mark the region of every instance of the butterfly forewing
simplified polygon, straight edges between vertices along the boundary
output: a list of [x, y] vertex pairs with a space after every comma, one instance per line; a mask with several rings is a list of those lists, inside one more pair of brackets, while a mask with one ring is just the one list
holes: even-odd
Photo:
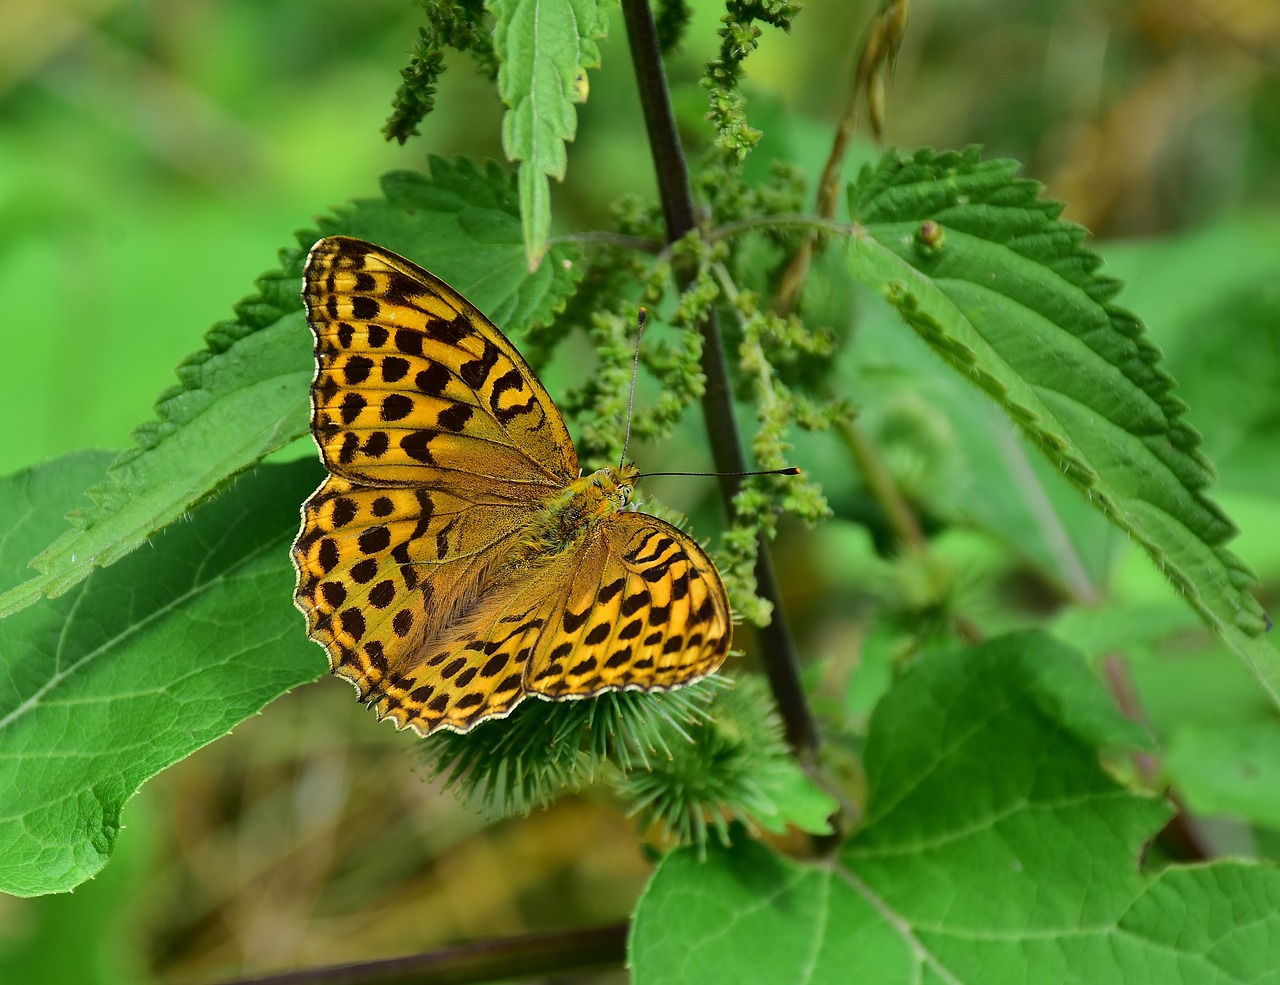
[[727, 596], [712, 562], [692, 538], [656, 517], [622, 510], [636, 472], [578, 478], [577, 458], [562, 417], [529, 367], [497, 328], [450, 287], [401, 257], [359, 240], [333, 236], [314, 245], [305, 267], [303, 295], [315, 341], [317, 368], [312, 387], [312, 429], [330, 476], [303, 506], [302, 528], [292, 550], [298, 578], [295, 598], [313, 639], [325, 646], [334, 672], [352, 682], [381, 716], [425, 735], [441, 727], [465, 732], [479, 721], [507, 715], [528, 693], [551, 699], [586, 697], [611, 689], [665, 690], [701, 678], [718, 668], [730, 646], [731, 622]]
[[312, 428], [328, 470], [359, 482], [378, 485], [445, 485], [462, 481], [499, 486], [509, 495], [541, 496], [546, 488], [558, 488], [578, 473], [577, 458], [561, 416], [522, 356], [487, 318], [442, 281], [399, 256], [359, 240], [333, 236], [314, 245], [304, 270], [304, 299], [315, 340], [317, 368], [312, 387]]

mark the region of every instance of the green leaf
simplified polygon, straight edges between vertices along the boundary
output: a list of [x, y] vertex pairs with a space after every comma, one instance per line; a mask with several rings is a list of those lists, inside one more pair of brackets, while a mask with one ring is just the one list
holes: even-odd
[[0, 478], [0, 485], [5, 491], [4, 501], [8, 507], [4, 514], [5, 527], [0, 538], [0, 590], [6, 590], [22, 582], [26, 575], [28, 559], [47, 542], [47, 530], [61, 522], [64, 515], [78, 502], [81, 492], [116, 456], [112, 451], [83, 450], [69, 454], [49, 463]]
[[1212, 454], [1223, 492], [1245, 491], [1274, 498], [1280, 486], [1280, 457], [1270, 453], [1280, 409], [1280, 287], [1274, 273], [1280, 265], [1280, 228], [1260, 217], [1239, 216], [1205, 229], [1166, 239], [1108, 243], [1104, 251], [1108, 266], [1122, 273], [1127, 282], [1126, 295], [1135, 309], [1142, 311], [1167, 356], [1169, 367], [1179, 381], [1179, 393], [1194, 412], [1208, 452]]
[[831, 818], [839, 810], [839, 804], [833, 796], [824, 790], [792, 760], [787, 767], [778, 766], [761, 772], [757, 780], [765, 799], [773, 804], [775, 809], [771, 815], [758, 811], [750, 816], [768, 831], [781, 835], [791, 826], [811, 834], [825, 835], [832, 833]]
[[850, 197], [851, 217], [861, 225], [848, 250], [854, 276], [879, 286], [910, 326], [950, 364], [994, 399], [1101, 513], [1139, 542], [1189, 603], [1248, 665], [1275, 701], [1280, 704], [1280, 655], [1262, 636], [1269, 622], [1250, 592], [1254, 575], [1225, 546], [1236, 529], [1205, 492], [1213, 470], [1198, 448], [1200, 436], [1181, 416], [1185, 406], [1172, 393], [1173, 383], [1138, 320], [1111, 304], [1119, 283], [1095, 273], [1100, 260], [1081, 246], [1086, 231], [1058, 219], [1059, 206], [1038, 200], [1039, 184], [1014, 178], [1014, 161], [981, 162], [976, 151], [942, 154], [925, 151], [904, 162], [892, 153], [875, 169], [865, 169]]
[[[383, 198], [358, 200], [335, 211], [334, 218], [320, 222], [320, 235], [350, 235], [380, 244], [418, 263], [457, 289], [513, 339], [533, 327], [549, 323], [563, 309], [581, 275], [576, 248], [562, 245], [552, 250], [550, 260], [531, 273], [525, 261], [517, 193], [511, 174], [491, 161], [482, 170], [464, 158], [452, 161], [431, 157], [430, 176], [408, 171], [391, 172], [382, 179]], [[310, 353], [309, 332], [303, 334]]]
[[135, 798], [128, 811], [126, 835], [120, 840], [109, 867], [71, 893], [50, 894], [36, 899], [6, 899], [6, 938], [0, 945], [0, 981], [11, 983], [74, 983], [78, 985], [136, 985], [154, 980], [137, 933], [139, 909], [156, 886], [157, 869], [169, 863], [167, 831], [168, 811], [157, 817], [158, 798], [145, 797]]
[[866, 760], [870, 790], [866, 822], [830, 863], [796, 863], [750, 841], [710, 850], [705, 865], [688, 849], [666, 856], [640, 902], [632, 928], [631, 963], [637, 985], [712, 981], [1001, 983], [1277, 982], [1274, 941], [1280, 939], [1280, 873], [1273, 867], [1231, 861], [1144, 874], [1139, 867], [1143, 844], [1169, 816], [1164, 802], [1128, 793], [1099, 767], [1099, 745], [1148, 744], [1133, 724], [1122, 718], [1076, 654], [1045, 636], [1026, 634], [1002, 638], [966, 652], [922, 661], [897, 682], [873, 715]]
[[[262, 276], [257, 294], [236, 305], [238, 319], [218, 324], [206, 336], [206, 348], [186, 358], [177, 370], [181, 384], [164, 392], [156, 404], [157, 419], [136, 429], [137, 447], [121, 455], [88, 494], [92, 502], [71, 515], [73, 526], [35, 560], [41, 573], [0, 597], [0, 616], [17, 611], [44, 594], [56, 596], [74, 586], [94, 569], [117, 561], [240, 472], [308, 432], [307, 390], [315, 367], [299, 293], [304, 250], [290, 249], [281, 252], [282, 269]], [[321, 235], [345, 234], [364, 238], [396, 250], [442, 276], [499, 324], [515, 330], [547, 322], [562, 307], [578, 276], [570, 249], [557, 247], [552, 261], [533, 273], [526, 268], [513, 181], [495, 165], [480, 171], [466, 161], [452, 163], [433, 158], [431, 176], [399, 171], [383, 177], [383, 198], [358, 201], [320, 222], [320, 231], [298, 235], [305, 250]], [[57, 536], [61, 525], [49, 524], [46, 545]]]
[[[45, 594], [56, 596], [70, 589], [93, 570], [116, 562], [214, 490], [225, 479], [296, 438], [307, 427], [306, 390], [313, 371], [305, 346], [295, 340], [307, 335], [298, 292], [302, 255], [296, 250], [281, 254], [285, 269], [264, 275], [258, 280], [259, 293], [237, 304], [237, 319], [214, 326], [206, 336], [206, 348], [187, 357], [176, 369], [181, 384], [164, 391], [156, 401], [157, 418], [134, 431], [137, 446], [116, 458], [101, 481], [86, 490], [91, 502], [67, 515], [73, 526], [32, 562], [41, 574], [0, 597], [0, 617], [16, 611]], [[57, 536], [59, 526], [51, 526], [49, 537]]]
[[[901, 331], [901, 322], [887, 305], [860, 305], [857, 344], [849, 347], [839, 376], [864, 406], [861, 421], [892, 464], [908, 455], [908, 475], [901, 467], [893, 469], [903, 490], [926, 511], [976, 527], [1013, 548], [1068, 597], [1092, 603], [1100, 595], [1122, 534], [1109, 525], [1059, 472], [1022, 439], [1001, 410], [930, 353], [922, 339]], [[901, 447], [911, 433], [903, 423], [926, 433], [935, 448]]]
[[[324, 657], [302, 632], [302, 620], [288, 603], [295, 580], [288, 550], [298, 524], [297, 505], [321, 478], [318, 464], [301, 462], [256, 470], [111, 571], [97, 573], [70, 592], [14, 615], [5, 622], [5, 645], [0, 654], [0, 833], [0, 891], [24, 896], [68, 890], [101, 870], [114, 848], [122, 807], [143, 781], [216, 738], [284, 692], [323, 673]], [[74, 500], [87, 474], [103, 461], [97, 454], [71, 456], [2, 480], [0, 491], [20, 519], [0, 542], [0, 570], [11, 576], [27, 555], [25, 541]]]
[[599, 0], [496, 0], [490, 5], [496, 19], [495, 45], [501, 64], [498, 77], [500, 95], [508, 109], [502, 124], [503, 149], [509, 160], [519, 161], [519, 188], [525, 250], [529, 266], [536, 266], [546, 251], [550, 230], [550, 192], [548, 175], [563, 181], [567, 165], [566, 142], [574, 139], [577, 119], [574, 104], [586, 100], [586, 69], [600, 65], [600, 55], [596, 40], [606, 35], [607, 20]]
[[1190, 725], [1179, 729], [1171, 740], [1164, 764], [1165, 775], [1173, 781], [1188, 807], [1200, 815], [1231, 815], [1280, 830], [1280, 728], [1273, 717], [1253, 720], [1239, 720], [1212, 726]]

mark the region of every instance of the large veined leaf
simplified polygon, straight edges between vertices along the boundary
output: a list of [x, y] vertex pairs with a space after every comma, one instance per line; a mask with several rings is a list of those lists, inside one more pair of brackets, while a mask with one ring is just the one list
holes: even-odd
[[[298, 504], [323, 474], [317, 462], [299, 462], [256, 470], [109, 571], [99, 571], [62, 596], [25, 609], [5, 620], [0, 668], [0, 891], [26, 896], [68, 890], [98, 872], [113, 851], [123, 805], [146, 779], [221, 735], [285, 691], [324, 672], [324, 656], [305, 636], [300, 616], [289, 603], [295, 579], [287, 548], [298, 527]], [[0, 541], [0, 568], [7, 584], [20, 574], [32, 540], [80, 494], [86, 476], [101, 468], [104, 455], [78, 453], [0, 481], [0, 499], [14, 507], [15, 523]]]
[[911, 327], [963, 376], [989, 394], [1105, 516], [1140, 543], [1183, 596], [1246, 663], [1275, 701], [1280, 702], [1280, 654], [1262, 637], [1270, 623], [1251, 593], [1253, 574], [1226, 546], [1236, 528], [1205, 492], [1213, 474], [1155, 347], [1146, 337], [1140, 321], [1112, 303], [1120, 284], [1098, 273], [1099, 259], [1083, 247], [1084, 229], [1058, 219], [1059, 205], [1039, 200], [1040, 185], [1015, 178], [1013, 161], [981, 161], [976, 151], [940, 154], [924, 151], [905, 161], [891, 153], [875, 168], [866, 168], [850, 193], [850, 215], [858, 225], [849, 245], [850, 268], [856, 276], [879, 287]]
[[1138, 729], [1119, 715], [1078, 654], [1042, 635], [1021, 634], [922, 662], [895, 683], [872, 717], [865, 755], [869, 788], [866, 819], [833, 860], [817, 863], [795, 862], [745, 838], [731, 849], [713, 849], [703, 864], [690, 849], [671, 853], [659, 867], [639, 905], [631, 934], [631, 964], [637, 985], [742, 981], [885, 985], [928, 982], [994, 985], [1035, 982], [1121, 984], [1280, 982], [1280, 872], [1272, 866], [1234, 861], [1142, 871], [1142, 847], [1170, 813], [1162, 801], [1128, 792], [1099, 765], [1100, 748], [1148, 744]]
[[[71, 513], [72, 526], [34, 561], [40, 573], [0, 596], [0, 617], [41, 597], [66, 592], [94, 569], [116, 562], [238, 473], [308, 432], [307, 389], [314, 371], [312, 345], [300, 301], [301, 269], [306, 249], [321, 235], [344, 234], [364, 238], [396, 250], [438, 273], [505, 328], [514, 331], [547, 322], [562, 306], [577, 276], [569, 251], [558, 247], [556, 260], [531, 273], [525, 264], [517, 200], [511, 176], [493, 166], [482, 172], [466, 162], [432, 161], [432, 175], [396, 172], [383, 178], [384, 197], [355, 202], [320, 222], [318, 231], [298, 235], [299, 247], [281, 251], [282, 269], [261, 276], [257, 293], [236, 306], [237, 318], [214, 326], [206, 336], [206, 348], [187, 357], [177, 369], [180, 383], [161, 394], [156, 406], [157, 419], [135, 430], [136, 447], [117, 457], [101, 480], [88, 489], [89, 500]], [[49, 527], [47, 545], [66, 527], [56, 522]]]

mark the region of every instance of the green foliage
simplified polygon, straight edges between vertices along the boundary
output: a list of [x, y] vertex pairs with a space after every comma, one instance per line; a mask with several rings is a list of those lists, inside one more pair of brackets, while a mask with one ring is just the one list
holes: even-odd
[[108, 468], [105, 479], [86, 490], [92, 505], [69, 514], [72, 527], [33, 562], [42, 573], [0, 596], [0, 612], [16, 612], [43, 594], [61, 595], [94, 570], [114, 563], [211, 493], [223, 481], [305, 432], [307, 416], [296, 400], [313, 374], [305, 350], [294, 342], [303, 321], [298, 293], [302, 256], [296, 249], [282, 252], [283, 270], [265, 274], [259, 281], [259, 293], [237, 304], [237, 319], [215, 325], [206, 336], [206, 348], [187, 357], [176, 369], [180, 384], [161, 393], [156, 404], [157, 419], [143, 424], [134, 432], [136, 447], [121, 454]]
[[446, 732], [429, 738], [423, 746], [428, 766], [477, 808], [495, 817], [523, 814], [591, 784], [610, 779], [629, 813], [638, 815], [641, 828], [667, 832], [704, 848], [712, 829], [727, 844], [729, 818], [782, 834], [788, 824], [813, 833], [826, 833], [837, 804], [798, 768], [781, 737], [781, 724], [761, 680], [749, 674], [731, 685], [716, 676], [673, 692], [645, 695], [632, 692], [607, 693], [596, 699], [560, 705], [534, 699], [522, 703], [506, 720], [484, 725], [463, 736]]
[[[1058, 207], [1038, 200], [1039, 185], [1013, 178], [1013, 162], [981, 162], [975, 150], [959, 154], [919, 153], [908, 163], [891, 154], [876, 170], [866, 169], [850, 193], [850, 212], [866, 232], [850, 240], [852, 272], [878, 285], [904, 318], [934, 349], [994, 399], [1107, 518], [1137, 539], [1185, 598], [1244, 659], [1275, 699], [1280, 702], [1280, 656], [1261, 638], [1269, 623], [1251, 592], [1256, 576], [1224, 545], [1237, 531], [1204, 492], [1213, 470], [1200, 449], [1200, 436], [1187, 422], [1160, 354], [1135, 316], [1111, 304], [1120, 284], [1095, 273], [1101, 259], [1081, 247], [1085, 230], [1057, 219]], [[921, 247], [919, 232], [925, 222], [937, 223], [943, 244]]]
[[1271, 866], [1235, 861], [1141, 871], [1140, 851], [1169, 814], [1161, 800], [1131, 793], [1098, 765], [1100, 748], [1150, 745], [1148, 738], [1116, 712], [1077, 654], [1045, 638], [1024, 634], [922, 662], [901, 680], [876, 709], [867, 738], [868, 812], [861, 829], [829, 863], [793, 862], [749, 841], [710, 850], [704, 863], [688, 848], [665, 858], [640, 903], [632, 929], [631, 958], [636, 983], [729, 980], [792, 981], [1087, 981], [1091, 982], [1274, 981], [1280, 875]]
[[830, 833], [829, 819], [838, 805], [802, 773], [783, 741], [781, 723], [771, 704], [762, 680], [751, 675], [740, 677], [736, 687], [719, 690], [709, 712], [682, 736], [691, 745], [680, 754], [644, 763], [647, 769], [630, 771], [621, 779], [621, 792], [628, 802], [635, 804], [644, 828], [659, 824], [683, 842], [694, 844], [700, 853], [705, 850], [711, 829], [725, 845], [729, 844], [729, 819], [756, 824], [781, 835], [789, 824], [816, 835]]
[[402, 83], [393, 98], [393, 111], [383, 129], [385, 136], [402, 144], [419, 133], [417, 126], [434, 108], [437, 81], [444, 69], [443, 50], [447, 47], [460, 51], [471, 49], [491, 78], [497, 74], [497, 58], [486, 22], [484, 4], [479, 0], [420, 0], [427, 12], [428, 24], [420, 28], [408, 66], [401, 70]]
[[597, 42], [607, 30], [600, 0], [495, 0], [492, 6], [496, 20], [495, 45], [501, 66], [498, 73], [498, 88], [508, 110], [502, 122], [503, 151], [510, 160], [520, 162], [518, 180], [525, 249], [531, 268], [542, 260], [551, 228], [550, 176], [563, 181], [567, 165], [566, 143], [576, 134], [576, 105], [587, 98], [586, 70], [600, 65]]
[[446, 775], [476, 806], [498, 816], [529, 812], [534, 806], [546, 806], [557, 797], [599, 780], [616, 763], [627, 769], [651, 769], [650, 757], [660, 754], [671, 757], [669, 743], [677, 736], [687, 739], [687, 728], [706, 719], [706, 707], [717, 685], [713, 678], [676, 692], [644, 695], [633, 692], [610, 692], [595, 700], [573, 702], [563, 707], [539, 700], [524, 701], [501, 725], [481, 727], [463, 736], [444, 732], [425, 743], [427, 759], [434, 773]]
[[93, 506], [71, 513], [73, 527], [36, 559], [41, 574], [0, 595], [0, 614], [19, 610], [44, 594], [59, 595], [97, 568], [111, 564], [218, 489], [226, 480], [307, 433], [306, 389], [314, 372], [299, 293], [304, 250], [321, 235], [344, 234], [375, 240], [438, 271], [515, 333], [550, 321], [568, 293], [574, 277], [573, 250], [559, 246], [541, 269], [531, 274], [524, 264], [512, 182], [494, 166], [482, 171], [465, 162], [451, 163], [436, 159], [430, 176], [401, 172], [384, 177], [384, 198], [358, 201], [297, 238], [303, 249], [289, 248], [281, 252], [282, 268], [259, 278], [259, 292], [236, 305], [237, 319], [216, 324], [206, 335], [206, 348], [190, 355], [177, 368], [180, 384], [163, 392], [156, 403], [157, 418], [134, 431], [137, 447], [120, 455], [107, 471], [106, 479], [87, 490]]
[[715, 129], [717, 147], [740, 163], [761, 138], [761, 132], [748, 124], [745, 111], [747, 101], [740, 88], [744, 60], [757, 48], [762, 31], [754, 22], [759, 21], [787, 31], [800, 8], [799, 4], [778, 0], [728, 0], [721, 30], [719, 55], [708, 62], [706, 74], [702, 83], [710, 92], [710, 107], [708, 115]]
[[[21, 896], [68, 890], [94, 875], [112, 854], [120, 825], [120, 809], [143, 781], [215, 739], [289, 689], [317, 677], [324, 667], [318, 651], [296, 632], [296, 615], [280, 603], [290, 596], [293, 574], [287, 551], [297, 512], [291, 501], [308, 493], [319, 477], [311, 462], [286, 467], [261, 468], [108, 572], [99, 572], [57, 599], [8, 617], [0, 677], [5, 682], [0, 723], [6, 754], [0, 761], [0, 789], [7, 791], [0, 829], [0, 890]], [[29, 550], [102, 465], [101, 454], [73, 455], [5, 479], [5, 500], [22, 510], [23, 520], [4, 541], [0, 561], [6, 582], [22, 569]]]
[[[319, 480], [307, 415], [311, 343], [298, 294], [305, 252], [320, 235], [360, 236], [412, 258], [455, 286], [516, 341], [564, 411], [584, 465], [616, 462], [626, 434], [637, 311], [648, 308], [629, 451], [646, 473], [741, 462], [804, 474], [725, 481], [715, 510], [709, 483], [645, 478], [643, 509], [667, 516], [707, 544], [730, 591], [738, 652], [722, 676], [666, 694], [612, 693], [587, 701], [525, 701], [508, 718], [423, 740], [379, 734], [489, 821], [528, 813], [570, 795], [604, 806], [612, 827], [666, 847], [631, 921], [629, 964], [637, 981], [1275, 981], [1280, 663], [1258, 597], [1275, 599], [1280, 550], [1269, 534], [1280, 477], [1280, 235], [1265, 217], [1169, 241], [1105, 248], [1110, 261], [1136, 282], [1124, 301], [1152, 325], [1116, 304], [1120, 283], [1013, 160], [986, 160], [977, 152], [887, 150], [837, 195], [848, 217], [814, 214], [809, 176], [817, 174], [833, 140], [764, 90], [791, 44], [800, 6], [779, 0], [728, 0], [706, 65], [677, 64], [676, 104], [627, 107], [626, 129], [639, 135], [655, 113], [703, 151], [657, 153], [659, 197], [631, 187], [650, 157], [625, 150], [627, 197], [607, 205], [589, 200], [601, 167], [565, 187], [566, 229], [612, 214], [611, 228], [553, 238], [549, 177], [565, 178], [588, 70], [614, 52], [597, 81], [635, 97], [621, 44], [605, 47], [610, 6], [595, 0], [430, 1], [385, 133], [403, 143], [436, 106], [444, 50], [470, 51], [506, 106], [501, 146], [511, 166], [429, 157], [429, 170], [385, 173], [379, 196], [351, 200], [294, 237], [277, 229], [280, 262], [214, 327], [122, 454], [77, 452], [0, 479], [0, 890], [22, 897], [70, 890], [99, 872], [117, 848], [123, 806], [149, 780], [322, 673], [323, 659], [290, 603], [299, 504]], [[652, 28], [663, 51], [711, 50], [713, 25], [682, 0], [656, 4]], [[362, 832], [358, 855], [381, 860], [369, 906], [388, 907], [381, 881], [402, 858]], [[331, 144], [359, 140], [361, 131], [325, 104]], [[822, 87], [848, 53], [844, 35], [826, 43]], [[467, 837], [446, 826], [429, 848], [443, 860]], [[669, 243], [666, 219], [685, 206], [697, 225]], [[669, 96], [665, 77], [642, 77], [641, 100]], [[99, 910], [82, 922], [105, 937], [118, 932]], [[344, 870], [340, 889], [360, 899], [360, 879]], [[527, 966], [495, 969], [491, 979], [520, 977]], [[363, 744], [325, 725], [325, 741]]]

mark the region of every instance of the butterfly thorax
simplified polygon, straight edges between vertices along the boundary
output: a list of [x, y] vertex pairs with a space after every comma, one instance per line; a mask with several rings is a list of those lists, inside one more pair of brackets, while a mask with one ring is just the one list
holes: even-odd
[[633, 463], [625, 462], [618, 468], [606, 467], [572, 480], [561, 492], [551, 499], [522, 539], [522, 547], [529, 556], [545, 556], [558, 554], [577, 545], [601, 518], [625, 508], [630, 501], [639, 470]]

